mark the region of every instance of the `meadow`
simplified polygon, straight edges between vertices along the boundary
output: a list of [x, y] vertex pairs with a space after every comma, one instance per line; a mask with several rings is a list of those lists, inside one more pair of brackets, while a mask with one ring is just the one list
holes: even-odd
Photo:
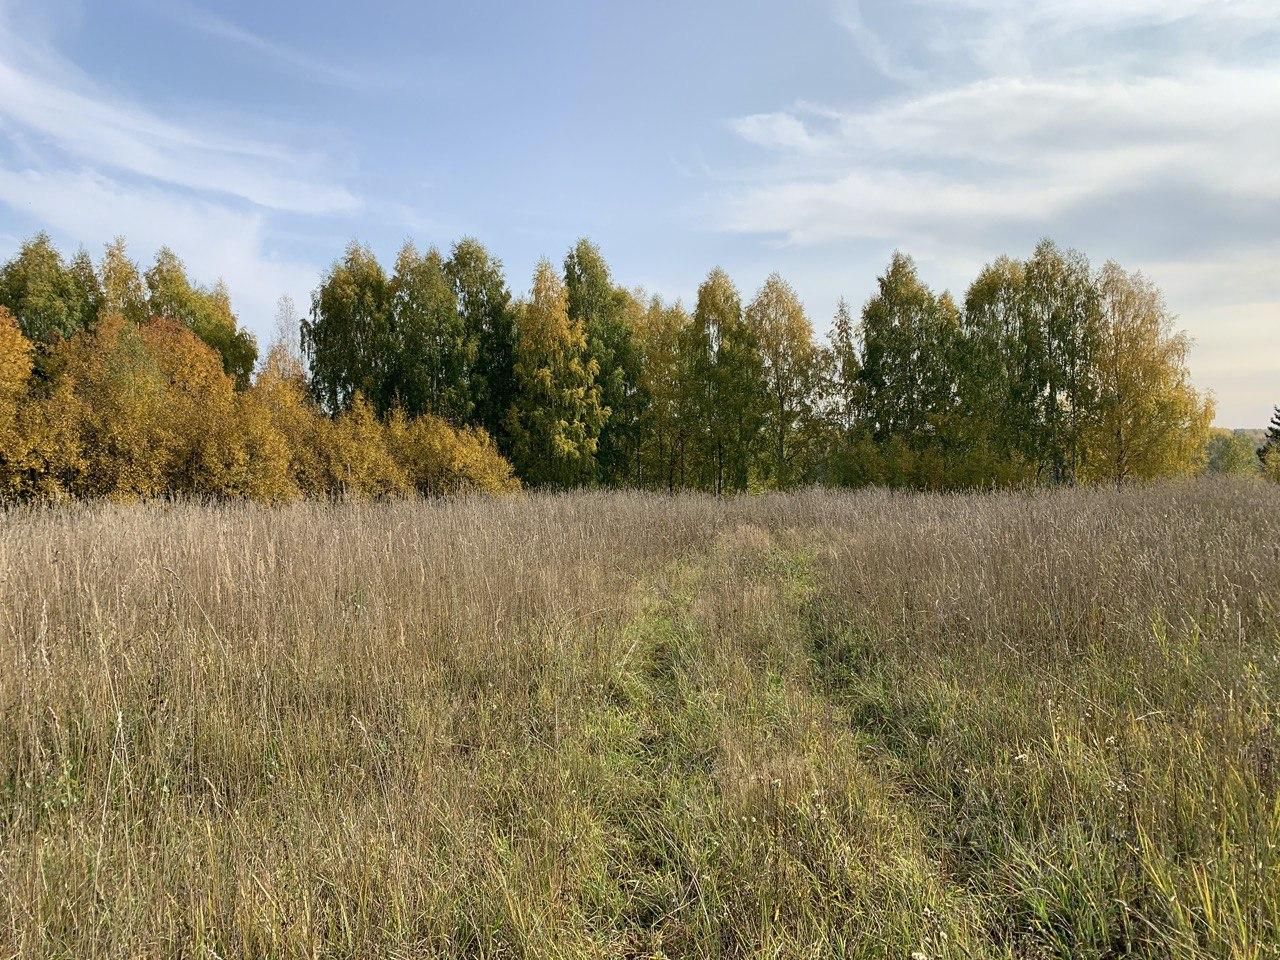
[[1142, 488], [950, 495], [817, 491], [724, 498], [599, 492], [393, 503], [90, 505], [10, 509], [0, 520], [0, 956], [51, 958], [194, 957], [779, 957], [1277, 957], [1280, 946], [1280, 487], [1206, 479]]

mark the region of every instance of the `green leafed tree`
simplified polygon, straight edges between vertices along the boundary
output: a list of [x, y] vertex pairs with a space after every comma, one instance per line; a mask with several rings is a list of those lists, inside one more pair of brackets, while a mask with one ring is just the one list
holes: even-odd
[[684, 348], [691, 320], [687, 312], [680, 304], [667, 305], [658, 297], [651, 298], [646, 305], [638, 294], [633, 300], [631, 319], [633, 343], [640, 357], [640, 387], [646, 399], [637, 432], [639, 439], [635, 482], [640, 486], [661, 488], [672, 491], [685, 485], [685, 457], [691, 426], [686, 407], [687, 386]]
[[98, 271], [87, 251], [82, 246], [72, 258], [68, 266], [75, 289], [75, 298], [79, 308], [79, 330], [90, 330], [96, 322], [103, 304], [104, 294]]
[[740, 295], [726, 272], [717, 267], [700, 286], [692, 321], [684, 344], [688, 355], [685, 370], [690, 393], [687, 399], [688, 419], [698, 427], [692, 438], [693, 454], [690, 476], [693, 484], [716, 493], [746, 490], [750, 483], [765, 411], [763, 364], [758, 344], [744, 319]]
[[827, 384], [824, 391], [828, 405], [828, 416], [842, 433], [849, 433], [856, 429], [862, 420], [864, 404], [861, 377], [861, 363], [855, 323], [847, 301], [842, 298], [838, 303], [828, 340], [829, 363], [826, 369]]
[[1031, 419], [1030, 450], [1041, 479], [1054, 483], [1073, 483], [1084, 466], [1086, 455], [1085, 435], [1096, 407], [1099, 386], [1095, 358], [1100, 332], [1100, 296], [1087, 259], [1076, 251], [1061, 251], [1052, 241], [1042, 241], [1025, 265], [1024, 290], [1020, 306], [1019, 382], [1018, 398]]
[[93, 300], [97, 282], [87, 282], [93, 275], [91, 263], [87, 277], [83, 272], [83, 264], [78, 256], [69, 267], [43, 231], [24, 243], [17, 254], [0, 269], [0, 305], [8, 309], [25, 337], [36, 345], [48, 346], [70, 337], [85, 327], [97, 309]]
[[195, 312], [196, 290], [188, 278], [184, 264], [169, 247], [161, 247], [151, 268], [145, 274], [145, 281], [148, 294], [148, 309], [151, 314], [177, 320], [188, 325]]
[[241, 328], [231, 305], [229, 288], [220, 279], [208, 290], [200, 290], [200, 303], [190, 328], [200, 339], [215, 350], [221, 358], [224, 370], [232, 379], [237, 388], [242, 390], [248, 387], [259, 354], [256, 340], [248, 330]]
[[1262, 465], [1258, 455], [1259, 449], [1256, 431], [1212, 428], [1206, 449], [1205, 468], [1207, 473], [1241, 476], [1256, 476], [1260, 473]]
[[1264, 472], [1269, 478], [1280, 480], [1280, 406], [1277, 406], [1267, 428], [1263, 443], [1257, 453]]
[[220, 281], [208, 290], [192, 283], [180, 258], [167, 246], [158, 251], [154, 264], [144, 275], [148, 293], [147, 310], [150, 315], [172, 319], [182, 324], [218, 353], [224, 369], [239, 389], [247, 389], [257, 358], [257, 344], [252, 335], [240, 327], [231, 305], [230, 294], [225, 284]]
[[136, 263], [129, 257], [124, 237], [116, 237], [112, 242], [106, 245], [99, 269], [102, 292], [101, 312], [117, 315], [132, 323], [139, 324], [146, 320], [148, 313], [147, 295], [142, 276]]
[[802, 479], [805, 473], [805, 442], [814, 414], [814, 403], [821, 371], [820, 355], [814, 340], [813, 329], [794, 289], [776, 272], [768, 278], [745, 312], [746, 325], [759, 352], [764, 403], [763, 420], [767, 441], [762, 459], [763, 472], [774, 488], [785, 488]]
[[841, 486], [862, 486], [878, 480], [878, 462], [866, 416], [866, 392], [863, 380], [859, 330], [846, 299], [838, 302], [825, 350], [821, 354], [821, 384], [817, 398], [821, 415], [822, 431], [818, 441], [821, 445], [818, 455], [821, 462], [818, 478], [823, 482]]
[[956, 426], [958, 444], [963, 448], [967, 486], [1006, 485], [1027, 479], [1032, 471], [1038, 443], [1035, 378], [1028, 375], [1027, 345], [1022, 333], [1026, 288], [1024, 264], [1003, 256], [983, 268], [966, 293], [957, 361], [957, 384], [961, 411]]
[[929, 441], [956, 408], [956, 373], [954, 369], [960, 314], [945, 292], [938, 298], [919, 278], [913, 259], [897, 252], [879, 280], [877, 292], [863, 308], [861, 381], [868, 424], [879, 442], [895, 439], [916, 447]]
[[632, 340], [632, 332], [626, 318], [629, 295], [614, 285], [608, 266], [598, 248], [588, 240], [582, 238], [565, 257], [564, 268], [570, 318], [583, 326], [587, 336], [589, 357], [597, 363], [602, 402], [611, 412], [601, 431], [597, 461], [599, 479], [606, 484], [623, 484], [633, 481], [638, 442], [637, 431], [646, 399], [640, 387], [639, 357]]
[[517, 309], [514, 376], [517, 391], [507, 420], [514, 460], [521, 478], [532, 484], [564, 488], [592, 481], [596, 470], [595, 460], [599, 432], [608, 415], [596, 381], [597, 364], [589, 355], [587, 339], [582, 323], [570, 320], [566, 288], [548, 260], [538, 264], [529, 298]]
[[382, 414], [392, 407], [387, 375], [391, 354], [391, 286], [384, 270], [368, 247], [352, 242], [341, 259], [332, 265], [313, 294], [311, 316], [303, 321], [301, 328], [302, 345], [310, 366], [312, 390], [316, 400], [331, 414], [350, 408], [358, 392]]
[[504, 454], [510, 455], [510, 438], [507, 432], [508, 416], [515, 398], [515, 341], [514, 310], [501, 261], [495, 258], [476, 239], [466, 238], [455, 244], [443, 268], [453, 285], [458, 311], [468, 340], [475, 345], [475, 359], [468, 377], [472, 421], [486, 430]]
[[426, 412], [460, 426], [469, 422], [475, 405], [471, 379], [477, 357], [477, 336], [458, 309], [457, 297], [440, 253], [434, 249], [422, 256], [412, 244], [406, 244], [399, 253], [391, 286], [391, 354], [388, 360], [388, 389], [395, 403], [413, 418]]

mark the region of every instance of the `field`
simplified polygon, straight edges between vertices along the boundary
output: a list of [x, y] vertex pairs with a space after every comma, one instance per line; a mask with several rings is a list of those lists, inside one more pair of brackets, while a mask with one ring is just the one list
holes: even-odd
[[721, 500], [611, 493], [375, 505], [92, 506], [11, 511], [0, 522], [0, 957], [163, 957], [1277, 957], [1280, 946], [1280, 487], [1205, 481], [1147, 489], [955, 496], [817, 492]]

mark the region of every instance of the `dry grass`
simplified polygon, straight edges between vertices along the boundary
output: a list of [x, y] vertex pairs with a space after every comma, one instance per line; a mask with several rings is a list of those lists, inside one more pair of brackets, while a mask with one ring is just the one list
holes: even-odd
[[939, 957], [1275, 957], [1280, 936], [1280, 612], [1280, 513], [1274, 487], [1204, 483], [1138, 491], [947, 497], [821, 492], [724, 501], [611, 494], [376, 506], [89, 507], [11, 512], [0, 524], [0, 957]]

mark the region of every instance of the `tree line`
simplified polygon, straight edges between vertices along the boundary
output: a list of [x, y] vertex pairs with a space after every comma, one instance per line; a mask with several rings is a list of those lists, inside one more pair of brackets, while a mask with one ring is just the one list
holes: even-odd
[[747, 301], [724, 270], [711, 270], [690, 307], [621, 286], [596, 245], [580, 240], [559, 265], [538, 263], [527, 296], [513, 296], [501, 262], [473, 238], [423, 253], [406, 243], [388, 272], [368, 247], [353, 243], [321, 278], [305, 319], [284, 306], [284, 330], [259, 363], [257, 343], [237, 322], [226, 287], [194, 285], [176, 254], [163, 248], [145, 273], [130, 260], [122, 240], [109, 244], [97, 265], [82, 251], [67, 260], [40, 234], [0, 270], [0, 478], [8, 498], [193, 493], [274, 500], [306, 496], [372, 495], [595, 485], [730, 492], [814, 484], [950, 489], [1141, 480], [1195, 471], [1205, 464], [1213, 404], [1189, 382], [1186, 335], [1177, 330], [1156, 286], [1111, 262], [1095, 270], [1083, 255], [1043, 240], [1025, 261], [1002, 257], [984, 267], [960, 301], [926, 286], [910, 256], [895, 254], [858, 315], [842, 301], [822, 342], [794, 289], [776, 273]]
[[1084, 256], [1043, 241], [1026, 261], [1002, 257], [984, 268], [960, 302], [925, 285], [910, 257], [896, 253], [858, 317], [841, 302], [826, 343], [820, 342], [795, 290], [776, 273], [747, 302], [723, 269], [710, 272], [690, 308], [618, 286], [598, 248], [583, 239], [568, 252], [559, 270], [546, 260], [537, 266], [527, 298], [513, 300], [498, 262], [473, 240], [463, 240], [445, 255], [405, 245], [389, 274], [368, 248], [353, 244], [323, 278], [302, 329], [314, 396], [333, 414], [361, 395], [381, 414], [426, 412], [486, 429], [526, 483], [562, 486], [594, 484], [721, 492], [811, 484], [912, 486], [935, 489], [1147, 479], [1201, 468], [1213, 405], [1190, 384], [1186, 335], [1176, 330], [1158, 289], [1143, 277], [1110, 263], [1095, 271]]
[[191, 283], [179, 258], [164, 248], [145, 274], [128, 257], [122, 240], [110, 244], [96, 266], [83, 251], [67, 262], [44, 235], [37, 235], [0, 272], [0, 501], [59, 500], [70, 497], [132, 499], [179, 494], [276, 502], [315, 497], [432, 495], [472, 490], [503, 491], [518, 486], [510, 466], [483, 430], [453, 425], [429, 413], [409, 418], [400, 410], [380, 419], [363, 399], [353, 397], [332, 417], [315, 401], [301, 360], [280, 337], [259, 364], [256, 340], [239, 326], [224, 285], [206, 289]]

